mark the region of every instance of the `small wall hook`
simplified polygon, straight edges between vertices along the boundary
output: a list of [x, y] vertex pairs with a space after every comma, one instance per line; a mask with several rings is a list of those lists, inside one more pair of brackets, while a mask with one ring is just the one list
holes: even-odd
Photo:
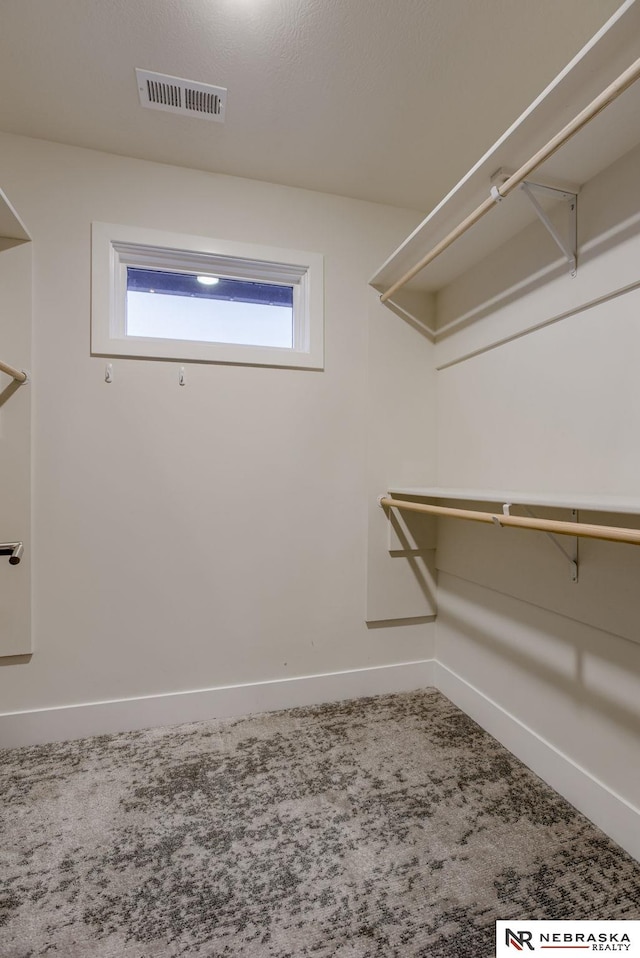
[[105, 383], [113, 383], [113, 363], [108, 363], [105, 367]]
[[180, 386], [186, 386], [185, 370], [185, 366], [181, 366], [179, 369], [178, 380]]

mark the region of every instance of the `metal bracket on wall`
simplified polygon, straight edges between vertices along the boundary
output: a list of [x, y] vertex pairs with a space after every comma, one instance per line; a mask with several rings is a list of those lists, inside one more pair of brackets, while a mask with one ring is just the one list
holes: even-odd
[[[575, 277], [577, 273], [577, 194], [530, 181], [524, 181], [520, 187], [529, 200], [539, 218], [565, 257], [568, 262], [571, 276]], [[562, 237], [533, 193], [534, 190], [556, 200], [566, 202], [569, 216], [568, 234], [566, 240]]]
[[15, 565], [19, 564], [24, 552], [24, 548], [22, 540], [16, 542], [0, 543], [0, 556], [9, 555], [9, 562], [11, 565]]
[[[571, 537], [563, 536], [563, 540], [569, 538], [573, 545], [571, 551], [566, 550], [557, 538], [553, 533], [545, 532], [545, 534], [553, 544], [569, 562], [571, 567], [571, 581], [577, 584], [579, 569], [579, 541], [578, 537]], [[571, 521], [577, 522], [579, 519], [578, 510], [571, 510]], [[523, 506], [525, 512], [532, 518], [538, 518], [527, 506]]]

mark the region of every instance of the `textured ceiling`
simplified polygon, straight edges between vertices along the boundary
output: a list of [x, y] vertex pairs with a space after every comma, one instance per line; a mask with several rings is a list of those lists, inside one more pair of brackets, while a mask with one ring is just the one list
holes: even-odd
[[[559, 71], [619, 5], [619, 0], [0, 0], [0, 130], [137, 157], [426, 210], [431, 208]], [[137, 67], [229, 87], [225, 125], [140, 108], [133, 68]]]

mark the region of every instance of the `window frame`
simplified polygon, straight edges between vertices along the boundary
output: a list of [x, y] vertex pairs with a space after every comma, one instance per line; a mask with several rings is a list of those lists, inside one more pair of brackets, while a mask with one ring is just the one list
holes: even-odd
[[[324, 262], [322, 254], [94, 221], [92, 228], [91, 354], [134, 358], [318, 369], [324, 369]], [[199, 274], [208, 272], [237, 279], [293, 286], [293, 347], [235, 344], [201, 341], [129, 336], [126, 332], [127, 267]]]

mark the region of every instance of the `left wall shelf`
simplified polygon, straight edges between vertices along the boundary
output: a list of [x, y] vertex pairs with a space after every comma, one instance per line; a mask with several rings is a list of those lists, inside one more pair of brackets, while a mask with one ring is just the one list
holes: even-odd
[[0, 250], [8, 249], [14, 246], [30, 241], [31, 238], [20, 218], [10, 202], [2, 190], [0, 190]]
[[[0, 657], [22, 657], [32, 653], [31, 613], [31, 386], [15, 380], [11, 375], [0, 372], [0, 539], [5, 544], [23, 544], [24, 553], [19, 563], [10, 563], [9, 556], [0, 556]], [[0, 358], [16, 370], [31, 369], [32, 317], [32, 252], [29, 232], [6, 195], [0, 189], [0, 309], [2, 333], [0, 345]]]

